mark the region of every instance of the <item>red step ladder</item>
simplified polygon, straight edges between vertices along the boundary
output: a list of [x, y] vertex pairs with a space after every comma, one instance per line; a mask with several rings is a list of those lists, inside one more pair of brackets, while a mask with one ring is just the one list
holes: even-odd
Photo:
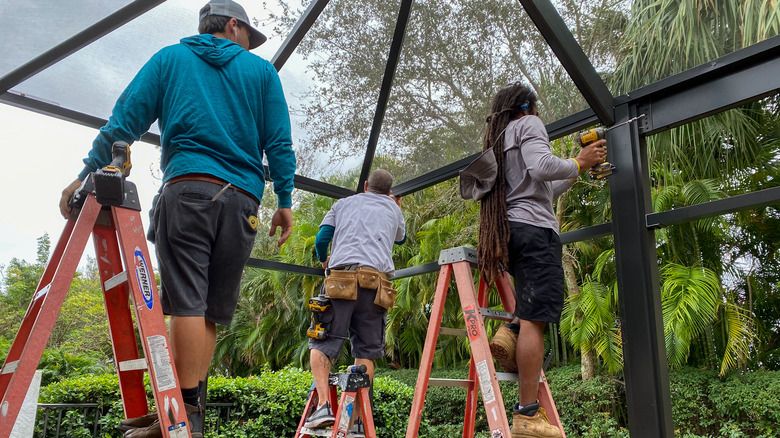
[[[140, 206], [134, 184], [123, 179], [120, 192], [124, 194], [118, 205], [104, 206], [97, 201], [93, 173], [89, 175], [75, 197], [84, 202], [77, 216], [69, 219], [41, 279], [0, 373], [0, 438], [9, 437], [88, 240], [92, 233], [106, 307], [124, 411], [128, 419], [148, 414], [148, 405], [143, 380], [144, 370], [148, 371], [164, 437], [190, 437], [186, 414], [171, 351], [140, 215]], [[143, 358], [139, 354], [130, 306], [130, 302], [134, 311], [143, 348]]]
[[[517, 380], [517, 373], [496, 373], [484, 324], [484, 318], [512, 321], [515, 304], [515, 294], [507, 273], [503, 272], [495, 282], [505, 311], [487, 309], [487, 285], [481, 280], [476, 291], [471, 269], [477, 267], [477, 255], [475, 250], [462, 246], [441, 251], [438, 262], [441, 267], [430, 317], [426, 339], [419, 370], [406, 438], [417, 438], [428, 386], [461, 386], [467, 388], [463, 433], [463, 438], [473, 438], [474, 434], [478, 390], [482, 389], [482, 397], [492, 438], [511, 437], [511, 432], [498, 380]], [[472, 356], [467, 380], [448, 379], [433, 379], [430, 374], [439, 334], [467, 336], [471, 345]], [[453, 271], [467, 329], [456, 329], [440, 327], [450, 281]], [[564, 438], [565, 434], [547, 382], [542, 370], [538, 394], [539, 404], [544, 408], [551, 423], [559, 428]]]
[[[304, 427], [305, 420], [316, 409], [318, 402], [318, 394], [316, 388], [313, 384], [294, 438], [308, 438], [314, 436], [322, 436], [336, 438], [343, 438], [347, 437], [355, 404], [360, 405], [366, 438], [376, 438], [376, 434], [369, 393], [371, 382], [367, 374], [350, 372], [352, 373], [330, 374], [328, 382], [331, 402], [336, 422], [331, 428], [309, 429]], [[337, 402], [337, 387], [341, 387], [341, 399]]]

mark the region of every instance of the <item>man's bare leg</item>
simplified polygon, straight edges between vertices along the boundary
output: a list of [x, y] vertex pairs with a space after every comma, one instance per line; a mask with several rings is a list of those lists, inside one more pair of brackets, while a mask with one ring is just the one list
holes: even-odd
[[216, 324], [206, 321], [204, 317], [183, 317], [171, 316], [169, 330], [171, 346], [180, 386], [182, 388], [197, 388], [200, 380], [205, 380], [214, 352], [216, 341]]
[[543, 322], [520, 320], [520, 330], [516, 350], [516, 357], [518, 368], [518, 376], [519, 404], [522, 406], [537, 402], [538, 388], [541, 368], [543, 363], [544, 349], [544, 333], [545, 323]]
[[328, 379], [331, 368], [331, 362], [329, 357], [320, 351], [315, 349], [310, 349], [310, 366], [318, 396], [318, 407], [320, 407], [330, 400], [330, 389], [328, 383]]

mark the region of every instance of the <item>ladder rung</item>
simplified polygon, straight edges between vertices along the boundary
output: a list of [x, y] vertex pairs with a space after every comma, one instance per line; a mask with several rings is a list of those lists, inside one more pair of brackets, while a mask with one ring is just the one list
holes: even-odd
[[20, 360], [14, 360], [16, 361], [9, 362], [5, 364], [0, 372], [0, 374], [7, 374], [14, 373], [17, 368], [19, 361]]
[[474, 382], [473, 380], [463, 379], [457, 379], [435, 378], [430, 378], [428, 382], [428, 386], [437, 386], [460, 387], [469, 387], [473, 386]]
[[140, 359], [129, 360], [120, 362], [118, 367], [120, 371], [124, 372], [124, 371], [147, 370], [148, 366], [145, 358], [138, 358]]
[[[496, 372], [497, 378], [497, 380], [502, 381], [512, 381], [516, 382], [520, 380], [517, 373]], [[539, 383], [540, 381], [540, 383], [544, 382], [544, 381], [540, 375]]]
[[310, 429], [302, 426], [301, 431], [301, 435], [324, 436], [331, 436], [333, 431], [331, 427], [316, 429]]
[[480, 308], [482, 316], [485, 318], [492, 319], [501, 320], [505, 321], [510, 322], [515, 318], [515, 315], [509, 312], [504, 311], [485, 308]]
[[439, 334], [442, 335], [446, 335], [457, 336], [466, 337], [467, 333], [465, 329], [458, 329], [447, 327], [440, 327]]
[[104, 290], [108, 291], [121, 284], [125, 283], [127, 280], [127, 273], [128, 272], [124, 271], [119, 273], [107, 280], [104, 284]]
[[36, 301], [47, 294], [51, 287], [51, 283], [50, 283], [38, 290], [32, 299], [33, 302]]

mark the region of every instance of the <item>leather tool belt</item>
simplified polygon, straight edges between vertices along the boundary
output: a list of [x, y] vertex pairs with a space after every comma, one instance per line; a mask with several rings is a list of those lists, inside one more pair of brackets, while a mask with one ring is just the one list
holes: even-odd
[[[173, 178], [164, 184], [166, 186], [180, 182], [187, 181], [195, 181], [206, 182], [218, 185], [223, 187], [230, 183], [225, 182], [220, 179], [210, 175], [206, 174], [186, 174]], [[243, 189], [242, 189], [231, 184], [231, 187], [239, 192], [248, 196], [259, 202], [256, 196]]]
[[358, 286], [365, 289], [372, 289], [377, 291], [374, 303], [386, 309], [392, 308], [397, 292], [393, 289], [392, 284], [388, 279], [387, 274], [383, 273], [371, 268], [361, 267], [354, 268], [352, 264], [352, 266], [334, 268], [329, 270], [325, 280], [325, 292], [328, 297], [334, 299], [357, 300]]

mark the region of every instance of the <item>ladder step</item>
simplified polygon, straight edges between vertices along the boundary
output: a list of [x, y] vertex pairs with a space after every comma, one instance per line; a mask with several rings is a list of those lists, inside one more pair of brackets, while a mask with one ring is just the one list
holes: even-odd
[[104, 282], [104, 290], [108, 291], [121, 284], [125, 283], [127, 280], [127, 273], [128, 272], [124, 271], [117, 274], [111, 278]]
[[38, 290], [36, 293], [33, 297], [31, 301], [34, 302], [36, 301], [42, 297], [46, 296], [51, 287], [51, 283], [50, 283]]
[[[502, 381], [510, 381], [515, 382], [519, 381], [519, 378], [517, 373], [496, 372], [497, 378], [497, 380]], [[544, 382], [544, 379], [540, 376], [539, 382], [542, 383]]]
[[5, 364], [0, 372], [0, 374], [5, 374], [14, 373], [18, 366], [19, 360], [14, 360], [16, 361], [9, 362]]
[[482, 316], [487, 319], [504, 320], [502, 321], [511, 322], [516, 316], [512, 313], [500, 310], [496, 310], [487, 308], [480, 308]]
[[435, 378], [430, 378], [428, 381], [428, 387], [435, 386], [460, 387], [471, 387], [475, 384], [473, 380], [463, 379], [457, 379]]
[[310, 429], [303, 426], [300, 431], [301, 435], [322, 436], [331, 436], [333, 432], [331, 427], [315, 429]]
[[124, 361], [119, 363], [118, 369], [122, 372], [126, 371], [143, 370], [148, 370], [148, 365], [145, 358], [141, 358], [137, 359]]
[[467, 333], [465, 329], [460, 329], [445, 327], [440, 327], [439, 335], [447, 335], [465, 337], [467, 336]]

